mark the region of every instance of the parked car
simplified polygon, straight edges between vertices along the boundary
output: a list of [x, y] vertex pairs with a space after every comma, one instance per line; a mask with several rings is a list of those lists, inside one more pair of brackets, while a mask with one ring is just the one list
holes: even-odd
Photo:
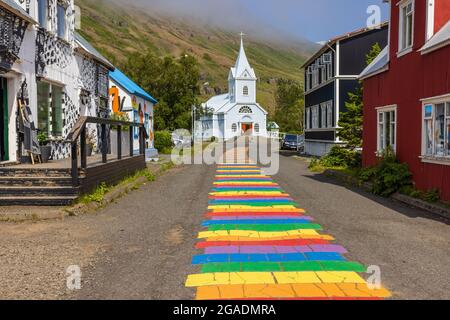
[[304, 147], [304, 136], [300, 135], [287, 134], [282, 140], [281, 143], [281, 150], [297, 150], [301, 151]]

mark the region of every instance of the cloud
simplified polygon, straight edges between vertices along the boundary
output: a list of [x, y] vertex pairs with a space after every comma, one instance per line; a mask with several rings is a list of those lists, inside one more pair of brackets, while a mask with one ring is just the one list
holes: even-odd
[[[281, 41], [292, 40], [303, 42], [303, 38], [294, 32], [287, 32], [279, 25], [273, 21], [272, 17], [278, 17], [283, 14], [283, 10], [289, 10], [273, 1], [259, 0], [183, 0], [112, 0], [121, 5], [128, 5], [131, 3], [138, 7], [145, 8], [148, 14], [172, 16], [202, 25], [207, 25], [238, 33], [242, 31], [246, 33], [252, 38], [262, 38]], [[264, 12], [269, 9], [270, 20]], [[281, 11], [279, 13], [274, 10], [281, 7], [285, 9], [277, 9]], [[255, 8], [256, 3], [261, 7]]]

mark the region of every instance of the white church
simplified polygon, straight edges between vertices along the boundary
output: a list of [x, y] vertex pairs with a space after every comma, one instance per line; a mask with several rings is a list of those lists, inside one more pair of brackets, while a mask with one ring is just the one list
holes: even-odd
[[254, 70], [250, 65], [244, 49], [243, 38], [241, 33], [241, 44], [239, 54], [235, 66], [231, 68], [228, 79], [228, 93], [212, 97], [212, 98], [202, 105], [203, 110], [207, 111], [207, 116], [202, 117], [201, 120], [196, 122], [195, 134], [196, 139], [209, 140], [214, 138], [221, 140], [228, 140], [242, 135], [267, 137], [267, 112], [256, 101], [256, 90], [257, 78]]

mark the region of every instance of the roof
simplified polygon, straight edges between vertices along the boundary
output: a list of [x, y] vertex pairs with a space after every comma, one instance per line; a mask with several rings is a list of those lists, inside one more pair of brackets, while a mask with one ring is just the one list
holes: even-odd
[[228, 92], [227, 94], [223, 94], [221, 95], [215, 96], [209, 99], [204, 105], [206, 108], [214, 110], [214, 112], [216, 112], [220, 110], [221, 108], [230, 103], [230, 100]]
[[38, 24], [38, 22], [32, 17], [19, 5], [14, 1], [12, 0], [0, 0], [0, 6], [2, 6], [6, 8], [6, 9], [19, 16], [25, 20], [29, 22], [34, 24]]
[[[325, 43], [317, 52], [304, 63], [301, 68], [303, 68], [311, 63], [317, 58], [332, 47], [332, 46], [338, 42], [343, 40], [352, 38], [371, 31], [376, 30], [376, 28], [363, 28], [345, 34], [343, 35], [338, 36], [327, 41]], [[389, 22], [385, 22], [381, 24], [380, 23], [379, 28], [383, 28], [387, 26], [388, 26]]]
[[75, 32], [75, 39], [77, 44], [86, 52], [91, 55], [98, 61], [106, 66], [111, 70], [114, 70], [115, 68], [111, 63], [94, 48], [88, 41], [77, 32]]
[[367, 66], [362, 72], [359, 76], [360, 79], [364, 79], [370, 77], [383, 71], [387, 70], [387, 69], [389, 62], [389, 46], [386, 46], [372, 62], [372, 63]]
[[267, 126], [269, 129], [278, 129], [280, 128], [278, 124], [275, 122], [269, 122]]
[[231, 68], [231, 72], [233, 77], [236, 78], [244, 77], [244, 75], [245, 71], [249, 72], [250, 78], [256, 79], [256, 75], [254, 70], [250, 65], [245, 52], [244, 45], [242, 37], [241, 36], [241, 41], [239, 54], [236, 61], [235, 66]]
[[439, 30], [434, 36], [430, 38], [420, 50], [423, 54], [425, 54], [450, 44], [450, 21], [448, 21], [446, 25]]
[[110, 72], [109, 75], [112, 80], [113, 80], [122, 87], [129, 93], [151, 102], [155, 105], [158, 101], [149, 94], [143, 90], [143, 89], [130, 79], [118, 69], [116, 68], [115, 70]]

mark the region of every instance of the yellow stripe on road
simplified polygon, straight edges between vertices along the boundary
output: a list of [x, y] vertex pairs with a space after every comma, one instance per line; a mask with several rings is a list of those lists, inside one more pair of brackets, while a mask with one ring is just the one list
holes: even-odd
[[236, 237], [261, 238], [273, 238], [295, 236], [313, 236], [324, 237], [315, 230], [305, 229], [300, 229], [296, 230], [285, 231], [269, 232], [265, 232], [246, 230], [228, 230], [208, 231], [200, 232], [197, 237], [200, 239], [216, 237], [224, 237], [228, 236], [232, 237], [236, 236]]
[[226, 285], [266, 284], [307, 284], [330, 283], [346, 283], [363, 284], [367, 282], [356, 272], [342, 271], [320, 271], [316, 272], [308, 271], [302, 272], [243, 272], [221, 273], [212, 273], [196, 274], [188, 276], [186, 283], [186, 287], [192, 287]]

